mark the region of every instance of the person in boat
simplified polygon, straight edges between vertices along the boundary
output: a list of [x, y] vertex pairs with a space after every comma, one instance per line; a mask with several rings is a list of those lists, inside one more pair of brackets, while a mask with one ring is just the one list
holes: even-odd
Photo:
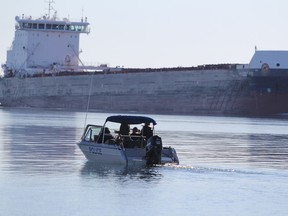
[[130, 145], [131, 141], [132, 141], [130, 137], [130, 125], [127, 123], [121, 123], [119, 131], [116, 131], [119, 135], [117, 139], [120, 138], [122, 140], [123, 144], [124, 147], [127, 148], [133, 148]]
[[142, 129], [141, 132], [141, 133], [145, 138], [146, 136], [146, 140], [147, 140], [151, 137], [153, 136], [153, 132], [150, 126], [150, 123], [145, 123], [145, 124]]
[[121, 123], [119, 133], [121, 135], [129, 135], [130, 133], [130, 128], [129, 124], [125, 123]]
[[134, 141], [138, 141], [140, 139], [140, 135], [141, 135], [139, 132], [138, 128], [136, 127], [135, 126], [132, 130], [132, 133], [130, 135], [132, 140]]
[[97, 142], [100, 143], [107, 143], [108, 141], [113, 139], [113, 136], [112, 136], [108, 127], [105, 127], [104, 132], [104, 141], [103, 138], [103, 129], [100, 134]]

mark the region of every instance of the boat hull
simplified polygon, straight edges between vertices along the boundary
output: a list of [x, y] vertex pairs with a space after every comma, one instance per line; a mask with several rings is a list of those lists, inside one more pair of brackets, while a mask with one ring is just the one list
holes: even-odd
[[97, 144], [92, 144], [88, 142], [83, 141], [77, 144], [85, 156], [89, 161], [95, 162], [101, 164], [110, 164], [127, 165], [128, 162], [126, 157], [123, 151], [120, 147], [115, 145]]
[[45, 77], [23, 78], [5, 78], [0, 80], [0, 102], [2, 106], [15, 107], [58, 108], [68, 110], [86, 110], [86, 109], [98, 111], [113, 112], [136, 112], [140, 113], [206, 115], [228, 115], [253, 116], [270, 115], [288, 112], [288, 106], [286, 102], [288, 99], [288, 91], [281, 92], [277, 91], [260, 91], [257, 85], [257, 80], [253, 77], [248, 77], [240, 74], [237, 70], [226, 69], [216, 70], [204, 70], [152, 72], [124, 73], [124, 72], [112, 74], [99, 73], [92, 75], [84, 75]]
[[146, 150], [142, 148], [123, 149], [116, 145], [99, 144], [99, 143], [95, 144], [91, 144], [90, 142], [81, 141], [83, 142], [78, 143], [78, 145], [81, 150], [87, 159], [88, 161], [97, 163], [98, 164], [110, 164], [138, 166], [145, 166], [147, 161], [146, 160], [145, 156], [146, 154]]
[[[80, 141], [78, 145], [80, 149], [86, 157], [88, 161], [97, 163], [98, 164], [115, 164], [120, 165], [139, 166], [143, 166], [147, 165], [146, 154], [146, 148], [129, 148], [123, 149], [116, 145], [102, 144], [97, 143], [97, 144], [85, 141]], [[175, 149], [170, 147], [168, 148], [163, 148], [162, 155], [162, 159], [160, 164], [179, 164], [179, 160]]]

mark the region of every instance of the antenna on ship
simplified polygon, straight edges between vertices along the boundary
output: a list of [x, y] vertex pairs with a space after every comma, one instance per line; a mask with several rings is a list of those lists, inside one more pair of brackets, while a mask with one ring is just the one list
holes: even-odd
[[52, 3], [55, 3], [54, 0], [49, 0], [48, 2], [46, 1], [47, 2], [49, 7], [48, 8], [48, 19], [50, 19], [50, 15], [52, 10], [54, 10], [54, 11], [56, 10], [52, 7]]
[[84, 13], [84, 9], [82, 7], [82, 13], [81, 22], [83, 22]]

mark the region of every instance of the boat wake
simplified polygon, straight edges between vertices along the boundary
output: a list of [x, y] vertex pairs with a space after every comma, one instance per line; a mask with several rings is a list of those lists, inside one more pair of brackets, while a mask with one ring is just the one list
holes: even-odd
[[185, 171], [195, 173], [202, 173], [206, 174], [211, 173], [218, 173], [229, 174], [227, 173], [234, 174], [232, 173], [239, 174], [243, 174], [248, 175], [246, 174], [256, 175], [260, 175], [265, 173], [260, 171], [257, 172], [252, 170], [246, 169], [236, 169], [230, 168], [204, 167], [188, 165], [180, 165], [170, 164], [166, 164], [161, 166], [168, 169], [173, 169], [179, 171]]

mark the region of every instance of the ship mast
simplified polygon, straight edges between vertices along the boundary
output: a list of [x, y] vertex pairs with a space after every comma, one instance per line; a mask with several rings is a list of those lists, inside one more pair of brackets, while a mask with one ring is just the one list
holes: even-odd
[[47, 2], [49, 7], [48, 10], [48, 19], [50, 19], [50, 15], [52, 10], [56, 10], [52, 7], [52, 3], [55, 3], [54, 0], [50, 0]]

